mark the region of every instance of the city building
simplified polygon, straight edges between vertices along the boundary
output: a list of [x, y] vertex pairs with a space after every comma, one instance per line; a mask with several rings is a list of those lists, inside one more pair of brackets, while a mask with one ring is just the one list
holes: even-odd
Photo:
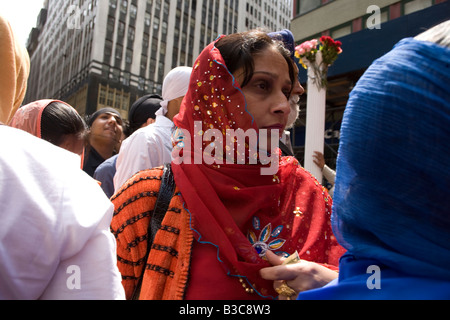
[[219, 35], [247, 30], [261, 26], [269, 31], [289, 28], [292, 8], [291, 0], [277, 1], [269, 0], [91, 0], [46, 0], [37, 20], [36, 28], [31, 31], [28, 43], [28, 48], [31, 59], [31, 69], [28, 88], [24, 103], [45, 98], [56, 98], [67, 102], [76, 108], [81, 115], [88, 115], [105, 106], [115, 107], [126, 118], [130, 105], [139, 97], [148, 93], [161, 93], [162, 83], [165, 75], [176, 66], [191, 66], [202, 49]]
[[[325, 35], [330, 36], [341, 41], [343, 52], [334, 64], [329, 68], [326, 104], [325, 158], [328, 165], [334, 168], [339, 144], [339, 132], [343, 113], [351, 90], [360, 77], [373, 61], [388, 52], [401, 38], [412, 37], [450, 18], [450, 3], [444, 0], [299, 0], [293, 0], [293, 19], [290, 24], [297, 44]], [[294, 149], [297, 157], [303, 164], [305, 136], [306, 112], [306, 97], [302, 95], [300, 117], [292, 134]], [[301, 68], [300, 79], [305, 88], [307, 79], [306, 71]]]

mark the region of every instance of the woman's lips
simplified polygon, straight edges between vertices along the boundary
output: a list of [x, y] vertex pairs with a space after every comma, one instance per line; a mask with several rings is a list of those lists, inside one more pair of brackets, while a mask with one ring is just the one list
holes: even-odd
[[284, 126], [280, 124], [274, 124], [276, 125], [272, 125], [264, 127], [261, 129], [274, 130], [280, 130], [280, 131], [284, 130]]
[[284, 126], [281, 124], [276, 124], [268, 126], [267, 126], [260, 129], [266, 129], [268, 133], [269, 134], [271, 130], [277, 130], [280, 132], [278, 132], [281, 138], [281, 136], [284, 130], [285, 126]]

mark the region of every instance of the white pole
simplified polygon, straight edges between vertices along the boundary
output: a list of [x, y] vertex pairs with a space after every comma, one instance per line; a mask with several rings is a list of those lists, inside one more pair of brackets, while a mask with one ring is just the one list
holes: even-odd
[[[304, 159], [304, 168], [314, 175], [319, 182], [322, 183], [322, 174], [321, 170], [313, 161], [313, 157], [314, 151], [324, 152], [325, 115], [326, 101], [326, 88], [325, 88], [317, 84], [321, 83], [321, 79], [316, 79], [317, 76], [310, 62], [306, 60], [305, 62], [308, 67], [307, 96], [306, 127], [305, 150]], [[316, 55], [316, 61], [312, 63], [319, 67], [322, 60], [322, 56], [319, 50]]]

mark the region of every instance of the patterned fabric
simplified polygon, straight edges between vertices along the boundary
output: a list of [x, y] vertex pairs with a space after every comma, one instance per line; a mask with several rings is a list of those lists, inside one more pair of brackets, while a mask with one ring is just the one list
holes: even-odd
[[144, 261], [147, 248], [147, 242], [148, 236], [147, 229], [157, 198], [161, 182], [162, 168], [157, 168], [150, 170], [142, 171], [129, 180], [111, 199], [115, 206], [115, 210], [111, 225], [111, 229], [117, 241], [118, 266], [122, 276], [122, 283], [125, 289], [127, 299], [131, 298], [143, 267], [147, 261], [140, 298], [158, 300], [164, 299], [173, 300], [178, 300], [183, 298], [188, 276], [189, 264], [193, 237], [192, 232], [189, 228], [189, 214], [184, 210], [179, 190], [175, 189], [175, 195], [172, 199], [165, 217], [161, 224], [161, 231], [156, 234], [148, 260]]

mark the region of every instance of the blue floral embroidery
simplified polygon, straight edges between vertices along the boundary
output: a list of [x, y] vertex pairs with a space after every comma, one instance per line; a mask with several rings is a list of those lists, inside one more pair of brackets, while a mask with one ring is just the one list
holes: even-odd
[[[277, 238], [283, 230], [283, 226], [281, 224], [272, 230], [272, 226], [271, 223], [267, 224], [261, 231], [261, 225], [259, 217], [253, 217], [252, 224], [254, 229], [260, 231], [258, 238], [253, 230], [249, 230], [247, 234], [248, 239], [259, 255], [260, 257], [264, 257], [267, 250], [275, 251], [281, 248], [287, 240]], [[280, 251], [282, 252], [274, 252], [279, 255], [284, 256], [288, 255], [287, 253]]]

